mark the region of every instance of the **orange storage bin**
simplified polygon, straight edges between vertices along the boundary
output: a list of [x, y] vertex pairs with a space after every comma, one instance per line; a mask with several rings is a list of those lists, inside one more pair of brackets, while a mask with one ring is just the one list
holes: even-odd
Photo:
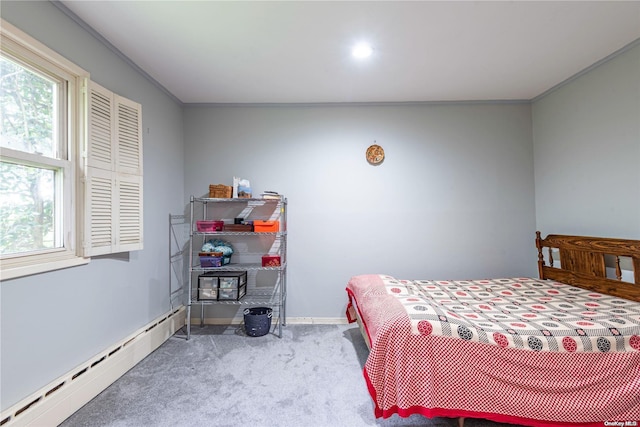
[[255, 232], [278, 232], [279, 230], [279, 221], [270, 221], [254, 220], [253, 223]]

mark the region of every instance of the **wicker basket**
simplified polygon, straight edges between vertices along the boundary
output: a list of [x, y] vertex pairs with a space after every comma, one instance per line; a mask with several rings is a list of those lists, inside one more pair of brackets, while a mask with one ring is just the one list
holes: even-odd
[[209, 185], [209, 198], [232, 198], [232, 187], [220, 184], [216, 185]]

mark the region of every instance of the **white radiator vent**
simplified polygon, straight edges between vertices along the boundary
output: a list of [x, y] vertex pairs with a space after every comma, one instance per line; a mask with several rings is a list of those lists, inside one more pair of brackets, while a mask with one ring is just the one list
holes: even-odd
[[46, 386], [0, 414], [0, 426], [58, 425], [152, 352], [176, 332], [185, 325], [185, 307], [180, 307], [162, 316], [80, 366]]

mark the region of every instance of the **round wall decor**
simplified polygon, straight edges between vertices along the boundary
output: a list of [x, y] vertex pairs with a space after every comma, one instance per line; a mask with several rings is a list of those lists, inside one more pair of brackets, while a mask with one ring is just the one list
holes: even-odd
[[366, 158], [369, 163], [373, 165], [379, 164], [383, 161], [385, 156], [383, 148], [380, 146], [375, 144], [368, 147], [366, 151]]

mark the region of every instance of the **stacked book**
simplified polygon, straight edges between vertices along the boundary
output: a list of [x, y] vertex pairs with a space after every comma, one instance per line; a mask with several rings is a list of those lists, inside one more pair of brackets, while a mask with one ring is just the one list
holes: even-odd
[[282, 197], [283, 196], [277, 193], [278, 192], [270, 191], [266, 191], [262, 193], [261, 196], [264, 199], [281, 199]]

